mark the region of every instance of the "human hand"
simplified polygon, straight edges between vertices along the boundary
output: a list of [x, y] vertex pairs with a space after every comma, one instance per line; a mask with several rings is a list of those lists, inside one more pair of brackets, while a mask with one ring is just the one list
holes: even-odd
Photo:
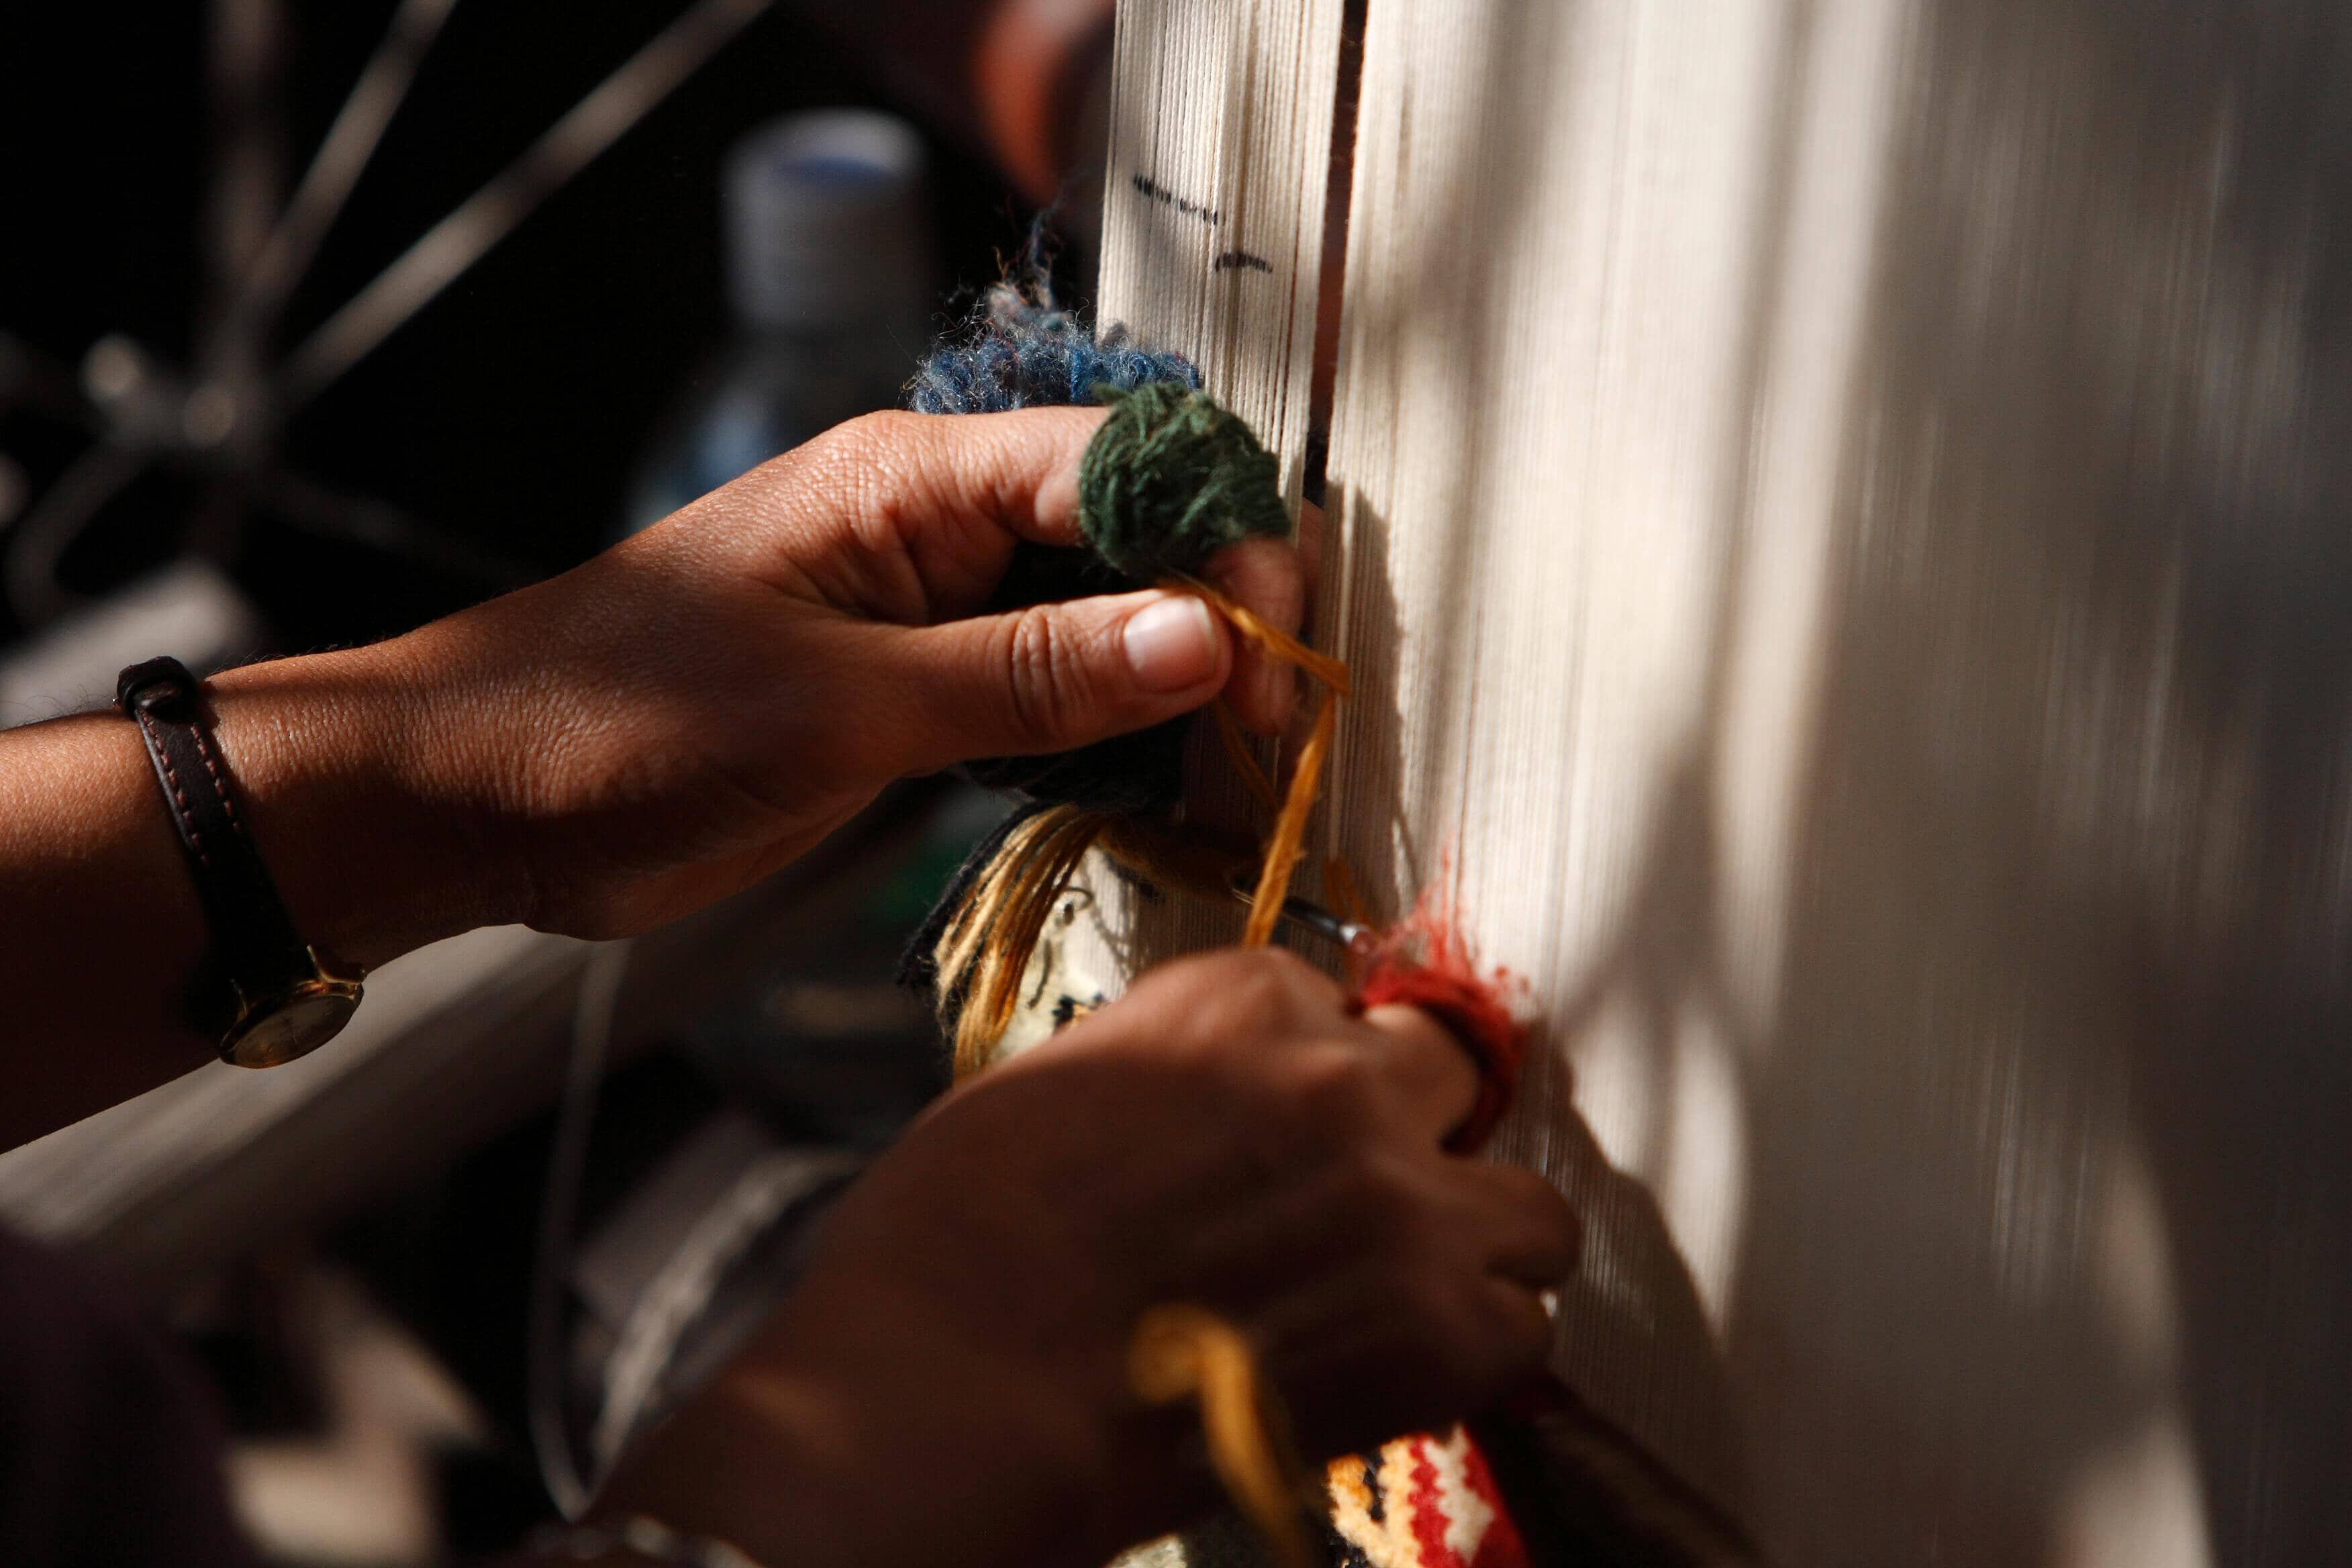
[[1171, 963], [1145, 977], [1125, 999], [956, 1091], [919, 1121], [829, 1215], [806, 1278], [747, 1353], [625, 1463], [614, 1501], [735, 1542], [762, 1560], [800, 1563], [1098, 1563], [1120, 1546], [1183, 1523], [1212, 1499], [1190, 1413], [1147, 1409], [1128, 1388], [1125, 1355], [1137, 1318], [1152, 1303], [1182, 1300], [1217, 1311], [1250, 1337], [1310, 1457], [1345, 1451], [1477, 1410], [1540, 1365], [1550, 1327], [1536, 1294], [1573, 1267], [1578, 1226], [1561, 1198], [1535, 1174], [1449, 1157], [1439, 1147], [1475, 1099], [1475, 1075], [1448, 1035], [1411, 1008], [1349, 1018], [1332, 983], [1286, 954], [1227, 952]]
[[[882, 415], [853, 421], [788, 453], [572, 571], [373, 647], [236, 670], [211, 686], [224, 740], [299, 923], [326, 946], [365, 963], [464, 925], [516, 920], [575, 935], [607, 937], [648, 929], [751, 884], [803, 852], [894, 780], [974, 757], [1060, 751], [1168, 720], [1224, 693], [1245, 726], [1278, 731], [1291, 709], [1290, 672], [1235, 641], [1195, 598], [1152, 590], [980, 616], [1018, 542], [1076, 543], [1076, 465], [1102, 410], [1049, 409], [957, 417]], [[1286, 630], [1297, 626], [1304, 598], [1297, 554], [1286, 544], [1257, 541], [1227, 550], [1207, 568], [1216, 584]], [[359, 878], [344, 854], [313, 866], [279, 845], [299, 842], [305, 801], [314, 819], [388, 825], [402, 858]], [[341, 793], [312, 789], [320, 751], [365, 745], [369, 760], [341, 762]], [[397, 800], [353, 802], [352, 791], [390, 783]]]

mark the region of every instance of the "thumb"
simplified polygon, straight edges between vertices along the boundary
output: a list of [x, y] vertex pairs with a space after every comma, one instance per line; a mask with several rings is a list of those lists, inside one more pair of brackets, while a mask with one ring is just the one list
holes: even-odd
[[1048, 604], [908, 631], [896, 639], [897, 685], [910, 716], [906, 771], [930, 770], [981, 757], [1065, 751], [1166, 721], [1201, 706], [1217, 693], [1228, 679], [1233, 657], [1228, 629], [1201, 599], [1189, 594], [1150, 591]]

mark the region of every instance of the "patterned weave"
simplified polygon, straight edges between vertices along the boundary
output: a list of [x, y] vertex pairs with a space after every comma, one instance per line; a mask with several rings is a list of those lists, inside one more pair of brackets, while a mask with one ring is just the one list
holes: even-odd
[[1531, 1568], [1526, 1548], [1504, 1504], [1493, 1472], [1470, 1435], [1459, 1426], [1444, 1436], [1419, 1435], [1391, 1441], [1370, 1458], [1352, 1457], [1332, 1462], [1328, 1476], [1335, 1562], [1344, 1568]]
[[[1533, 1561], [1505, 1505], [1491, 1468], [1468, 1433], [1458, 1426], [1443, 1436], [1419, 1435], [1393, 1440], [1370, 1457], [1354, 1456], [1333, 1461], [1328, 1468], [1323, 1547], [1333, 1568], [1533, 1568]], [[1253, 1532], [1234, 1515], [1223, 1514], [1184, 1535], [1151, 1543], [1122, 1556], [1111, 1568], [1267, 1568], [1268, 1559]]]

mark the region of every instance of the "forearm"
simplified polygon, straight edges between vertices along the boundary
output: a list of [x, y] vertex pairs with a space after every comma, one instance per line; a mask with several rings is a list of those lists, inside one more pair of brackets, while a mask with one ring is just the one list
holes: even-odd
[[[979, 614], [1018, 542], [1076, 543], [1076, 467], [1101, 412], [1056, 409], [947, 420], [877, 416], [812, 442], [578, 568], [375, 647], [249, 667], [207, 683], [215, 734], [254, 840], [308, 942], [361, 966], [479, 924], [518, 921], [597, 939], [647, 931], [752, 885], [849, 820], [889, 779], [978, 756], [1063, 751], [1177, 718], [1226, 690], [1246, 725], [1278, 733], [1287, 701], [1201, 607], [1154, 591]], [[0, 1142], [18, 1142], [200, 1064], [212, 1045], [183, 1020], [184, 994], [208, 939], [135, 727], [102, 713], [0, 734], [0, 982], [12, 1005]], [[1295, 625], [1302, 589], [1287, 550], [1259, 540], [1231, 552], [1229, 590], [1280, 626]]]
[[[0, 733], [0, 991], [12, 999], [10, 1094], [0, 1101], [0, 1145], [21, 1142], [143, 1090], [210, 1059], [213, 1046], [186, 1017], [186, 991], [207, 942], [190, 876], [136, 726], [110, 710]], [[423, 650], [408, 637], [379, 647], [263, 664], [221, 675], [206, 685], [215, 734], [246, 821], [306, 940], [349, 963], [372, 966], [425, 942], [512, 913], [493, 858], [475, 840], [478, 811], [448, 783], [469, 773], [448, 765], [429, 702], [417, 695]]]

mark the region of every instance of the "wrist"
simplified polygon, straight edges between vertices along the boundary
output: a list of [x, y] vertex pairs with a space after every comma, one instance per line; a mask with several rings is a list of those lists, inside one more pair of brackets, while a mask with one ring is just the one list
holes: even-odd
[[372, 967], [416, 946], [478, 926], [520, 919], [521, 901], [496, 833], [487, 772], [412, 645], [404, 637], [386, 644], [268, 662], [223, 673], [205, 683], [214, 728], [252, 833], [299, 931], [312, 945], [347, 962]]

